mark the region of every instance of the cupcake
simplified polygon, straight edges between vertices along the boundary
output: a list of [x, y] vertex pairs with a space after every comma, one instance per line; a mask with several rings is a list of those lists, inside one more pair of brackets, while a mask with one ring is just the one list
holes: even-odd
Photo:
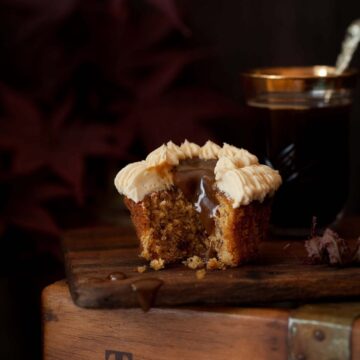
[[150, 266], [157, 270], [163, 268], [166, 264], [183, 261], [192, 268], [200, 267], [206, 264], [209, 269], [231, 267], [250, 261], [256, 257], [259, 243], [265, 238], [269, 222], [271, 199], [281, 183], [279, 172], [267, 166], [259, 164], [257, 157], [245, 150], [226, 144], [221, 147], [210, 141], [201, 147], [197, 144], [186, 141], [179, 146], [170, 141], [150, 153], [145, 160], [129, 164], [118, 173], [115, 179], [115, 185], [118, 191], [124, 195], [124, 201], [130, 212], [141, 246], [140, 256], [151, 262]]

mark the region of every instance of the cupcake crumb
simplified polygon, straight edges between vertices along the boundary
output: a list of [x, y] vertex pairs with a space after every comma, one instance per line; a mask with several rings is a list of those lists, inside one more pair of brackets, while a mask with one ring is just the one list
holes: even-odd
[[147, 270], [147, 266], [145, 265], [143, 266], [138, 266], [137, 268], [137, 272], [142, 273], [143, 273]]
[[198, 280], [202, 280], [205, 276], [206, 275], [206, 271], [204, 267], [203, 269], [197, 270], [196, 273], [196, 277]]
[[219, 260], [215, 258], [210, 258], [207, 263], [206, 266], [207, 270], [216, 270], [216, 269], [220, 270], [224, 270], [226, 268], [224, 263]]
[[183, 264], [193, 270], [198, 269], [204, 267], [204, 262], [200, 257], [195, 255], [195, 256], [190, 257], [183, 261]]
[[163, 269], [165, 264], [164, 260], [160, 258], [159, 259], [155, 259], [150, 262], [150, 266], [152, 269], [157, 271]]

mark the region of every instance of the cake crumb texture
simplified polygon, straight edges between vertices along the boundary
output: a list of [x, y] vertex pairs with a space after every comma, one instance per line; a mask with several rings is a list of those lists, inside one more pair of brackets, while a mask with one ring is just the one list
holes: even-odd
[[157, 271], [162, 269], [164, 268], [164, 264], [165, 264], [164, 260], [160, 258], [161, 259], [156, 259], [152, 260], [151, 259], [150, 266], [152, 269]]
[[147, 266], [145, 265], [143, 266], [138, 266], [137, 268], [137, 272], [142, 273], [146, 272], [147, 268]]
[[220, 270], [225, 269], [225, 264], [221, 262], [221, 261], [214, 257], [215, 258], [211, 258], [207, 261], [206, 268], [208, 270]]
[[186, 259], [183, 263], [186, 266], [193, 270], [201, 268], [205, 266], [204, 262], [200, 257], [195, 255], [195, 256], [190, 257]]
[[[223, 194], [220, 191], [217, 195], [219, 203], [215, 220], [215, 231], [210, 237], [210, 245], [217, 255], [217, 257], [221, 264], [217, 266], [222, 269], [223, 265], [233, 267], [240, 265], [255, 259], [258, 254], [259, 245], [265, 238], [267, 233], [270, 215], [271, 204], [271, 200], [266, 198], [264, 202], [253, 201], [251, 204], [234, 209], [230, 200]], [[212, 262], [209, 267], [217, 267]]]
[[199, 218], [198, 214], [191, 203], [187, 201], [181, 191], [173, 188], [171, 189], [158, 192], [154, 192], [145, 197], [143, 201], [137, 203], [125, 197], [125, 203], [130, 210], [131, 214], [141, 245], [141, 256], [148, 260], [162, 259], [165, 263], [169, 263], [179, 261], [195, 255], [200, 256], [205, 253], [206, 248], [207, 234]]
[[196, 273], [196, 277], [198, 280], [202, 280], [205, 276], [206, 275], [206, 271], [203, 267], [203, 269], [197, 270]]

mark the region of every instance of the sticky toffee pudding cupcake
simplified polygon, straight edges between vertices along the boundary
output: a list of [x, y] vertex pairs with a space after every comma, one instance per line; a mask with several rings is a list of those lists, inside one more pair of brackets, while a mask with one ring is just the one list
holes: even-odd
[[169, 142], [150, 153], [145, 160], [127, 165], [116, 175], [115, 184], [118, 191], [125, 196], [124, 201], [130, 212], [141, 246], [140, 256], [150, 261], [150, 266], [157, 270], [163, 268], [165, 264], [184, 261], [189, 267], [196, 268], [206, 265], [208, 269], [233, 267], [256, 258], [259, 243], [266, 237], [270, 214], [271, 198], [282, 182], [278, 172], [267, 166], [259, 164], [257, 157], [242, 149], [226, 144], [221, 147], [209, 140], [203, 147], [186, 141], [180, 146]]

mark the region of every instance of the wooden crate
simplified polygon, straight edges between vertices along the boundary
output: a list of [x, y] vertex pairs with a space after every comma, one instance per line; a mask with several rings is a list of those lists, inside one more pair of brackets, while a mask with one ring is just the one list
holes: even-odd
[[[288, 321], [292, 309], [282, 308], [221, 307], [181, 308], [154, 308], [145, 314], [141, 309], [86, 309], [76, 306], [72, 301], [66, 281], [60, 281], [43, 290], [43, 335], [45, 360], [141, 360], [196, 359], [200, 360], [223, 359], [260, 359], [283, 360], [288, 359]], [[360, 360], [360, 318], [354, 324], [352, 334], [352, 359]], [[307, 356], [307, 360], [315, 359]]]

